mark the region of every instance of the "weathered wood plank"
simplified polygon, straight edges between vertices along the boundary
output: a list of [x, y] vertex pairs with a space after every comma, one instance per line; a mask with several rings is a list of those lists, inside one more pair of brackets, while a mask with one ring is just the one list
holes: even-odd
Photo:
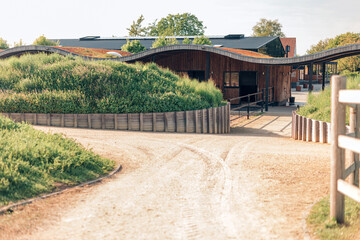
[[354, 152], [360, 153], [360, 139], [355, 138], [344, 135], [339, 135], [338, 138], [338, 146], [344, 149], [346, 149], [350, 150]]
[[341, 193], [347, 196], [360, 203], [360, 189], [357, 187], [348, 183], [345, 181], [341, 179], [338, 179], [337, 184], [337, 190]]
[[340, 90], [339, 93], [339, 102], [349, 104], [360, 104], [360, 90]]

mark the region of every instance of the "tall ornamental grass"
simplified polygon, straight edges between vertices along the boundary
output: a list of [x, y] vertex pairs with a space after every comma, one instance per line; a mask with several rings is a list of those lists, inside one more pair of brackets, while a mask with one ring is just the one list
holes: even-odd
[[129, 64], [113, 61], [86, 61], [76, 57], [68, 56], [39, 54], [35, 55], [25, 55], [18, 58], [12, 58], [0, 61], [0, 101], [0, 112], [27, 112], [50, 113], [126, 113], [149, 112], [163, 112], [191, 110], [221, 106], [223, 97], [221, 91], [217, 89], [212, 81], [200, 83], [198, 81], [180, 77], [169, 70], [160, 68], [155, 63], [141, 64]]

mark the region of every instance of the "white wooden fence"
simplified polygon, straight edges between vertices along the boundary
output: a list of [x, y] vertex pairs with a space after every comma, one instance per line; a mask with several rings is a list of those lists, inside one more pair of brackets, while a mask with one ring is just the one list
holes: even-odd
[[[344, 223], [344, 194], [360, 203], [359, 173], [360, 161], [359, 163], [360, 143], [360, 134], [359, 130], [360, 124], [360, 90], [346, 90], [346, 77], [342, 76], [333, 76], [331, 80], [331, 125], [331, 168], [330, 199], [330, 217], [334, 219], [339, 223]], [[350, 133], [346, 135], [346, 106], [350, 106]], [[345, 170], [345, 149], [349, 150], [350, 152], [352, 164]], [[349, 182], [344, 181], [349, 177]]]

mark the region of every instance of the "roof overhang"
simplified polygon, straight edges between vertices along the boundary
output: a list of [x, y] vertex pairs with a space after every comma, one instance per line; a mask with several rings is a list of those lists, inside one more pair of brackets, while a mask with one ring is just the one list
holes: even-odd
[[22, 46], [4, 50], [0, 52], [0, 58], [6, 58], [11, 56], [15, 56], [27, 53], [45, 52], [52, 53], [57, 53], [61, 55], [72, 55], [81, 57], [88, 60], [109, 60], [125, 62], [132, 62], [136, 61], [159, 54], [177, 51], [200, 51], [218, 54], [224, 56], [241, 61], [252, 63], [267, 65], [302, 65], [328, 62], [345, 57], [356, 55], [360, 54], [360, 44], [353, 44], [331, 49], [313, 54], [299, 57], [287, 58], [259, 58], [247, 56], [227, 51], [223, 49], [204, 45], [191, 45], [175, 45], [165, 46], [148, 50], [128, 56], [113, 59], [103, 58], [94, 58], [82, 56], [54, 47], [48, 46], [38, 46], [36, 45]]

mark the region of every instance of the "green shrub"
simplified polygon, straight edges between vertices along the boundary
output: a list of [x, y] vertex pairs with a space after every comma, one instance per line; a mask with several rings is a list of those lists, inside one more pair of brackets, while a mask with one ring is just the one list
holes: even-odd
[[94, 179], [110, 171], [114, 166], [114, 162], [100, 157], [91, 152], [87, 151], [81, 146], [73, 141], [58, 134], [48, 134], [34, 129], [28, 125], [16, 123], [0, 115], [0, 206], [15, 201], [35, 196], [41, 193], [49, 192], [55, 189], [55, 184], [60, 183], [68, 185], [76, 184], [87, 180]]
[[19, 58], [12, 58], [0, 61], [0, 88], [4, 89], [0, 94], [0, 112], [77, 113], [114, 113], [159, 112], [192, 110], [219, 106], [222, 101], [222, 93], [216, 88], [212, 82], [203, 83], [185, 78], [181, 78], [167, 69], [159, 68], [155, 63], [143, 64], [129, 64], [112, 61], [86, 61], [79, 58], [69, 57], [63, 57], [55, 54], [51, 55], [39, 54], [37, 55], [25, 55]]
[[[332, 88], [328, 87], [317, 95], [309, 93], [307, 103], [305, 106], [301, 107], [298, 113], [303, 116], [317, 120], [328, 122], [332, 121], [331, 120], [331, 89]], [[347, 80], [347, 89], [360, 89], [360, 76], [356, 74], [349, 74]], [[347, 115], [346, 119], [348, 123], [349, 117], [349, 109], [347, 109]]]

